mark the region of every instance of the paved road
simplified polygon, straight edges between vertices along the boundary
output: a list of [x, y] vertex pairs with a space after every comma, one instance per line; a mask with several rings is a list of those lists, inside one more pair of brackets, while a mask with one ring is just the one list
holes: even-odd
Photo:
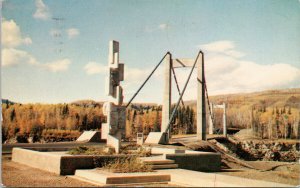
[[2, 144], [2, 153], [10, 153], [12, 152], [12, 148], [17, 147], [30, 149], [45, 150], [59, 151], [71, 149], [81, 145], [92, 146], [98, 146], [100, 147], [104, 145], [106, 143], [102, 142], [101, 143], [97, 143], [89, 142], [91, 143], [79, 142], [55, 142], [53, 143], [25, 143], [7, 144]]

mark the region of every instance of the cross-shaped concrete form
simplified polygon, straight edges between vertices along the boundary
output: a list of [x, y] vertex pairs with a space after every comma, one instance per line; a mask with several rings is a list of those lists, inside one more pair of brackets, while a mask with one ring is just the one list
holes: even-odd
[[[148, 137], [145, 143], [157, 143], [164, 144], [168, 143], [170, 136], [170, 132], [168, 128], [171, 112], [171, 106], [172, 102], [171, 99], [172, 95], [171, 92], [172, 90], [171, 85], [172, 81], [171, 74], [172, 67], [175, 68], [180, 68], [193, 67], [194, 63], [195, 63], [195, 59], [183, 59], [185, 58], [180, 59], [172, 58], [172, 54], [168, 53], [165, 57], [164, 62], [164, 90], [162, 112], [162, 117], [161, 132], [151, 132]], [[204, 82], [205, 84], [204, 71], [204, 60], [203, 53], [200, 53], [200, 57], [198, 58], [196, 63], [197, 71], [197, 112], [196, 116], [197, 120], [197, 138], [201, 140], [206, 140], [206, 120], [205, 97], [205, 87]], [[166, 129], [169, 132], [165, 133]]]
[[107, 95], [109, 96], [109, 100], [103, 104], [103, 114], [107, 116], [107, 123], [103, 124], [102, 123], [101, 134], [102, 139], [107, 139], [107, 145], [111, 147], [115, 148], [116, 153], [119, 153], [120, 149], [120, 143], [122, 134], [124, 131], [126, 123], [126, 107], [122, 106], [123, 102], [123, 90], [119, 82], [124, 80], [124, 64], [119, 63], [119, 42], [115, 41], [110, 41], [109, 46], [108, 72], [109, 73], [106, 79], [106, 86], [105, 90]]

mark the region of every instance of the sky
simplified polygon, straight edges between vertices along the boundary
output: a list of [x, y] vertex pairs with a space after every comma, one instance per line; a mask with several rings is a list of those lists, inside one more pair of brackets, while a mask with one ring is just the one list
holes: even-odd
[[[125, 64], [125, 81], [120, 83], [124, 90], [124, 101], [127, 102], [161, 59], [168, 51], [172, 53], [172, 58], [196, 58], [198, 51], [202, 50], [205, 54], [205, 73], [209, 95], [250, 92], [274, 89], [293, 88], [300, 88], [300, 0], [294, 0], [184, 0], [67, 0], [2, 0], [1, 27], [1, 94], [3, 98], [22, 103], [61, 103], [89, 99], [97, 101], [103, 101], [107, 100], [104, 89], [108, 60], [108, 45], [110, 40], [120, 41], [120, 61]], [[162, 98], [164, 80], [162, 76], [163, 66], [162, 64], [133, 102], [147, 102], [162, 103]], [[196, 99], [196, 76], [194, 73], [183, 97], [184, 101]], [[191, 69], [175, 69], [181, 90]], [[172, 88], [173, 92], [172, 101], [176, 103], [178, 96], [174, 82]]]

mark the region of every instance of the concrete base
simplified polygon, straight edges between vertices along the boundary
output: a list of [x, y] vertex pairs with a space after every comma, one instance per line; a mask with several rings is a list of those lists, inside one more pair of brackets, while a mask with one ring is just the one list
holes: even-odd
[[103, 139], [107, 139], [107, 136], [109, 132], [109, 127], [107, 123], [102, 123], [101, 132], [101, 138]]
[[151, 150], [151, 154], [157, 155], [159, 154], [163, 155], [165, 159], [169, 159], [174, 161], [177, 165], [178, 163], [178, 168], [186, 169], [191, 170], [209, 172], [216, 172], [220, 171], [221, 167], [221, 156], [219, 153], [209, 152], [202, 152], [190, 150], [177, 149], [173, 148], [152, 147]]
[[178, 168], [186, 169], [191, 170], [207, 172], [219, 172], [221, 169], [221, 155], [216, 153], [214, 154], [209, 154], [202, 153], [198, 154], [166, 154], [166, 159], [174, 160], [177, 165], [178, 163]]
[[76, 141], [79, 142], [100, 142], [101, 140], [101, 136], [100, 131], [84, 131]]
[[107, 135], [107, 146], [109, 146], [115, 149], [115, 152], [118, 154], [120, 151], [121, 144], [120, 141], [121, 136], [117, 135]]
[[154, 172], [134, 173], [114, 173], [106, 171], [94, 169], [92, 170], [76, 170], [75, 176], [86, 179], [86, 180], [102, 184], [127, 184], [140, 183], [161, 182], [168, 182], [171, 180], [171, 176], [167, 174], [163, 173]]
[[145, 144], [168, 144], [168, 138], [166, 133], [160, 132], [150, 132], [146, 140], [145, 139]]
[[170, 174], [172, 178], [172, 179], [171, 183], [179, 185], [183, 187], [294, 187], [290, 185], [264, 181], [249, 179], [231, 176], [226, 175], [222, 175], [214, 173], [207, 173], [188, 170], [180, 169], [169, 169], [165, 170], [158, 170], [158, 172], [163, 173]]

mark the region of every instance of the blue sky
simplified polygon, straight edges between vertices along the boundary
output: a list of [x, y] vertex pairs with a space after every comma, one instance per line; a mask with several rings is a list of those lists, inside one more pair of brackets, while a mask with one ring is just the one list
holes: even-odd
[[[122, 84], [125, 92], [125, 102], [129, 99], [165, 53], [169, 50], [175, 58], [194, 58], [201, 48], [205, 53], [208, 91], [210, 95], [243, 92], [248, 92], [273, 89], [300, 87], [300, 4], [298, 0], [245, 1], [225, 0], [220, 1], [206, 0], [177, 0], [145, 0], [141, 1], [133, 0], [87, 0], [62, 0], [58, 1], [48, 0], [3, 0], [2, 5], [2, 54], [1, 81], [2, 97], [23, 103], [34, 102], [48, 103], [69, 102], [82, 99], [90, 99], [98, 101], [102, 101], [107, 99], [104, 93], [105, 78], [108, 60], [108, 44], [110, 40], [116, 40], [120, 42], [120, 60], [126, 65], [125, 72], [125, 80]], [[163, 87], [162, 69], [159, 69], [134, 102], [161, 102]], [[194, 78], [189, 85], [184, 100], [194, 99], [196, 95], [195, 87], [196, 83]], [[182, 88], [189, 70], [175, 70]], [[57, 22], [52, 18], [63, 18]], [[174, 102], [178, 96], [174, 93]]]

